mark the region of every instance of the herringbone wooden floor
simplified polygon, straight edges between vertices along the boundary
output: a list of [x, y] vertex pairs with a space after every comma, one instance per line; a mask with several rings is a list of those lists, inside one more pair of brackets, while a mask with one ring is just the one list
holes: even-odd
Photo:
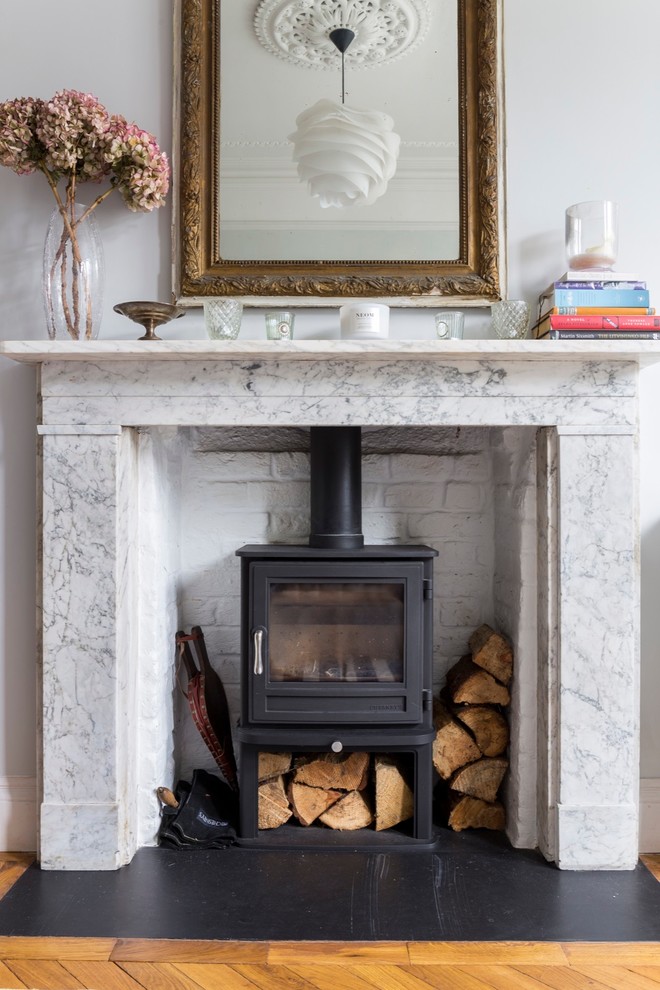
[[[69, 990], [88, 988], [95, 990], [375, 990], [549, 990], [660, 990], [660, 943], [592, 943], [450, 942], [324, 943], [173, 941], [102, 938], [98, 939], [0, 938], [0, 989]], [[31, 861], [31, 856], [0, 854], [0, 896], [4, 895]], [[660, 881], [660, 855], [643, 858], [646, 865]]]

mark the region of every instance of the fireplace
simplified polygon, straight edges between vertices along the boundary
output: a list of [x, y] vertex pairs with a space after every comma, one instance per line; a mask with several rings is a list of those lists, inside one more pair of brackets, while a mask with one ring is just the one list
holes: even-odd
[[[172, 453], [192, 427], [362, 426], [363, 428], [481, 430], [488, 437], [494, 467], [488, 496], [495, 516], [490, 544], [473, 549], [474, 565], [490, 568], [493, 597], [483, 617], [512, 639], [516, 660], [511, 710], [511, 772], [506, 799], [510, 838], [514, 846], [538, 847], [563, 869], [631, 869], [638, 862], [638, 523], [636, 506], [638, 383], [641, 354], [654, 358], [653, 345], [644, 342], [433, 341], [296, 341], [274, 348], [263, 342], [4, 342], [0, 354], [40, 365], [41, 547], [39, 664], [41, 676], [39, 857], [43, 869], [112, 869], [128, 862], [138, 847], [154, 843], [159, 815], [153, 792], [173, 775], [174, 634], [180, 622], [184, 586], [176, 495], [183, 470]], [[441, 512], [449, 514], [441, 556], [435, 559], [435, 610], [456, 608], [445, 601], [452, 585], [460, 598], [459, 576], [451, 575], [451, 509], [456, 495], [447, 487]], [[341, 722], [323, 741], [352, 747], [361, 728]], [[234, 563], [240, 544], [262, 545], [250, 532], [224, 532]], [[414, 543], [399, 538], [395, 527], [376, 540], [381, 546]], [[214, 529], [205, 528], [204, 561], [210, 556]], [[256, 732], [276, 733], [278, 724], [269, 722], [250, 726]], [[428, 542], [422, 524], [406, 535]], [[226, 578], [221, 595], [234, 593], [233, 577]], [[443, 639], [436, 646], [435, 663], [443, 663]], [[285, 730], [305, 733], [304, 723]]]

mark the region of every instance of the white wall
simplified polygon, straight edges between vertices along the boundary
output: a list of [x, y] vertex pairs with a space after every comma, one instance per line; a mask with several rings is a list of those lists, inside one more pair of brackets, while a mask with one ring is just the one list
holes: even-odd
[[[617, 0], [555, 0], [551, 7], [539, 0], [503, 0], [506, 101], [507, 203], [509, 295], [534, 301], [538, 291], [563, 269], [563, 218], [566, 205], [589, 198], [613, 198], [621, 204], [620, 268], [640, 271], [660, 308], [660, 201], [657, 176], [660, 157], [659, 96], [655, 51], [660, 30], [660, 4], [655, 0], [632, 0], [623, 8]], [[23, 0], [15, 4], [2, 0], [0, 44], [0, 100], [29, 95], [46, 97], [62, 87], [91, 91], [108, 107], [155, 133], [165, 150], [171, 150], [172, 0], [114, 0], [111, 11], [87, 0]], [[34, 485], [34, 377], [31, 370], [1, 361], [0, 378], [0, 781], [34, 774], [34, 635], [33, 631]], [[40, 295], [41, 252], [52, 201], [45, 180], [39, 176], [18, 176], [0, 167], [0, 338], [42, 338], [46, 335]], [[660, 577], [660, 460], [657, 455], [660, 411], [660, 366], [643, 374], [641, 450], [642, 572], [642, 778], [660, 778], [660, 727], [656, 713], [660, 687], [660, 613], [655, 600]], [[98, 211], [106, 258], [106, 300], [102, 337], [138, 337], [137, 327], [111, 311], [115, 302], [140, 298], [170, 300], [170, 206], [151, 215], [131, 214], [112, 196]], [[432, 336], [431, 311], [394, 312], [390, 326], [395, 336]], [[300, 312], [297, 334], [315, 336], [337, 331], [334, 312]], [[167, 336], [203, 336], [200, 313], [191, 313], [171, 327]], [[485, 333], [486, 313], [467, 312], [467, 336]], [[249, 312], [244, 333], [261, 335], [262, 315]]]

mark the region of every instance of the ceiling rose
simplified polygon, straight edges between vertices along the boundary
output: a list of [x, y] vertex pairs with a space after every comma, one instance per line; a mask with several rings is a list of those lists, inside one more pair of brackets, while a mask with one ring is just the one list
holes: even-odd
[[345, 56], [346, 64], [355, 69], [373, 67], [399, 58], [413, 50], [426, 34], [431, 17], [428, 0], [261, 0], [255, 15], [255, 32], [261, 44], [271, 53], [300, 67], [326, 69], [336, 69], [338, 62], [337, 50], [329, 38], [330, 32], [342, 26], [355, 32], [355, 38]]

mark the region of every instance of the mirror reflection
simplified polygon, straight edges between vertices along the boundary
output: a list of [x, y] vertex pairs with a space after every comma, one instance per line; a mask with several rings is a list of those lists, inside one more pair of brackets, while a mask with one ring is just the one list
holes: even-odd
[[[355, 0], [311, 0], [306, 6], [298, 0], [264, 0], [255, 6], [223, 2], [220, 17], [220, 190], [219, 245], [221, 258], [238, 260], [317, 261], [380, 259], [457, 259], [459, 254], [459, 202], [457, 0], [396, 0], [381, 4]], [[327, 207], [311, 191], [309, 178], [336, 200], [335, 190], [367, 190], [382, 174], [385, 152], [379, 142], [381, 121], [388, 119], [397, 143], [393, 174], [373, 203]], [[301, 116], [318, 106], [330, 109], [330, 117], [316, 118], [300, 137], [309, 163], [307, 175], [300, 177], [292, 139]], [[344, 58], [330, 36], [344, 25], [349, 25]], [[363, 112], [347, 119], [341, 110]]]

